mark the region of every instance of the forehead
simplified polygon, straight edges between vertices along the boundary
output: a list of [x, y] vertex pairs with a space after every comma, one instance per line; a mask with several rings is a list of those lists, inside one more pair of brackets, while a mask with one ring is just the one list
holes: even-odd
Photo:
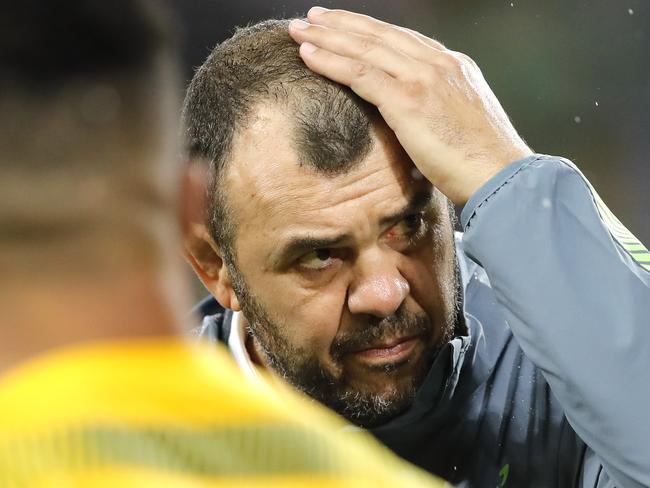
[[385, 212], [390, 212], [401, 206], [415, 194], [430, 190], [430, 186], [419, 173], [387, 127], [378, 125], [373, 126], [373, 147], [364, 159], [349, 170], [337, 175], [324, 175], [303, 162], [292, 146], [292, 124], [290, 118], [281, 109], [270, 106], [260, 106], [246, 128], [238, 133], [233, 141], [232, 158], [226, 179], [226, 189], [237, 227], [237, 242], [243, 240], [248, 228], [253, 228], [262, 233], [266, 231], [279, 235], [285, 229], [317, 230], [323, 227], [340, 227], [357, 219], [367, 221]]

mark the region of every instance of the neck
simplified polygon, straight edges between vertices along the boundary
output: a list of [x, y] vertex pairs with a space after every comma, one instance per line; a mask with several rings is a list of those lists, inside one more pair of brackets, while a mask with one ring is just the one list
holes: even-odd
[[28, 281], [24, 278], [0, 285], [0, 308], [3, 316], [0, 328], [0, 373], [9, 367], [36, 355], [59, 347], [90, 342], [151, 337], [172, 337], [180, 334], [179, 319], [184, 297], [183, 287], [179, 296], [177, 289], [168, 287], [171, 276], [166, 277], [152, 270], [130, 269], [125, 272], [114, 272], [99, 279], [90, 272], [84, 277], [69, 278], [57, 276], [55, 281], [44, 281], [37, 276]]

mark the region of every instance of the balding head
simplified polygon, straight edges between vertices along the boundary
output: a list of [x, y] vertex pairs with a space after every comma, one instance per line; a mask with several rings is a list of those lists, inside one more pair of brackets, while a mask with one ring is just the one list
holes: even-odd
[[261, 106], [270, 106], [292, 120], [292, 146], [302, 164], [306, 164], [325, 174], [337, 174], [345, 171], [368, 154], [372, 146], [371, 125], [375, 110], [349, 90], [316, 74], [307, 68], [298, 55], [298, 47], [288, 34], [288, 20], [268, 20], [249, 27], [239, 29], [232, 37], [216, 47], [206, 61], [197, 71], [188, 89], [183, 113], [187, 152], [190, 158], [207, 160], [210, 164], [212, 179], [208, 220], [209, 229], [213, 237], [221, 246], [226, 258], [232, 257], [233, 217], [228, 210], [227, 189], [222, 186], [228, 166], [232, 159], [233, 140], [237, 134], [250, 126]]

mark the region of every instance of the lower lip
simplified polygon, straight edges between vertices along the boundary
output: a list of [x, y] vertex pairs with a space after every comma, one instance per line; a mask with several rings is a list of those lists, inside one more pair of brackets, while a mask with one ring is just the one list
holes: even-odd
[[370, 362], [377, 363], [384, 363], [395, 362], [406, 358], [414, 349], [419, 339], [417, 338], [412, 338], [390, 347], [382, 348], [375, 348], [359, 351], [355, 353], [356, 356]]

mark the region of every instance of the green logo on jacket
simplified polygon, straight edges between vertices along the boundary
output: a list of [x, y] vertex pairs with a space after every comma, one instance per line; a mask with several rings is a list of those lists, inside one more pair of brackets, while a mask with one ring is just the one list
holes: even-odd
[[509, 472], [509, 464], [505, 464], [501, 469], [499, 473], [499, 479], [498, 484], [496, 488], [501, 488], [505, 487], [508, 478]]

